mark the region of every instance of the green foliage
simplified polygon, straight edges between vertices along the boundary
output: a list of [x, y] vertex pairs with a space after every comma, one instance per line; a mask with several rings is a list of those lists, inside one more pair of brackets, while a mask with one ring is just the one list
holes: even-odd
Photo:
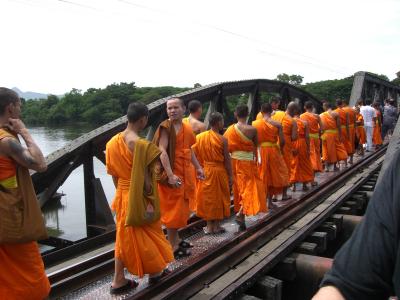
[[332, 80], [328, 80], [311, 83], [305, 84], [300, 87], [305, 90], [314, 96], [321, 100], [327, 100], [331, 102], [338, 98], [345, 99], [349, 100], [353, 83], [353, 76], [347, 78]]
[[280, 73], [282, 74], [278, 74], [275, 80], [276, 80], [288, 83], [296, 86], [300, 86], [302, 82], [304, 77], [300, 75], [294, 75], [296, 74], [289, 75], [285, 73]]
[[167, 86], [163, 87], [136, 87], [134, 83], [114, 83], [103, 89], [96, 89], [92, 88], [83, 93], [77, 89], [73, 89], [60, 98], [54, 95], [50, 95], [45, 99], [23, 101], [22, 119], [27, 123], [33, 125], [52, 125], [76, 122], [82, 122], [100, 125], [111, 121], [125, 114], [128, 106], [131, 102], [141, 101], [147, 104], [155, 100], [185, 91], [188, 88], [180, 88]]

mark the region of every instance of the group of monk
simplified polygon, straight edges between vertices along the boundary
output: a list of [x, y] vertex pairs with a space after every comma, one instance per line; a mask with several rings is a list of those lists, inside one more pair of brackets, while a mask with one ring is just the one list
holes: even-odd
[[[139, 136], [146, 126], [149, 114], [146, 106], [140, 103], [132, 103], [127, 110], [128, 127], [109, 141], [106, 148], [106, 163], [108, 173], [112, 175], [117, 190], [112, 206], [116, 213], [117, 231], [115, 250], [115, 273], [110, 293], [118, 293], [137, 286], [138, 282], [124, 278], [124, 268], [140, 277], [149, 273], [149, 283], [154, 283], [169, 272], [167, 265], [173, 260], [191, 255], [192, 243], [179, 237], [179, 229], [185, 227], [191, 215], [195, 214], [206, 221], [205, 234], [219, 234], [226, 231], [221, 222], [231, 215], [231, 194], [233, 198], [235, 218], [240, 230], [246, 230], [246, 217], [264, 213], [275, 206], [276, 202], [291, 199], [288, 190], [296, 191], [296, 184], [301, 183], [303, 192], [317, 184], [314, 177], [317, 172], [338, 170], [343, 165], [352, 164], [357, 145], [365, 144], [365, 134], [362, 117], [357, 108], [350, 108], [345, 100], [337, 100], [335, 111], [329, 102], [323, 102], [324, 113], [317, 114], [311, 101], [305, 102], [303, 114], [298, 103], [290, 102], [285, 111], [279, 110], [281, 100], [277, 97], [262, 105], [255, 121], [249, 124], [249, 110], [247, 105], [238, 105], [234, 112], [237, 122], [224, 131], [224, 117], [218, 112], [208, 113], [207, 124], [201, 122], [202, 106], [196, 99], [189, 103], [189, 116], [184, 118], [185, 104], [181, 98], [169, 98], [166, 103], [168, 119], [159, 124], [151, 143]], [[138, 215], [147, 216], [133, 226], [129, 225], [129, 207], [138, 208], [142, 207]], [[162, 229], [163, 224], [166, 234]]]

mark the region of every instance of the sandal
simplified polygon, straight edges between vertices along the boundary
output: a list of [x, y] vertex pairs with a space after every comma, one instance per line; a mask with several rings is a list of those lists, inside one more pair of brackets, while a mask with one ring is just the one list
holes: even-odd
[[194, 245], [187, 241], [182, 239], [180, 243], [179, 242], [179, 247], [182, 248], [193, 248], [194, 246]]
[[136, 288], [139, 284], [137, 281], [133, 280], [128, 280], [126, 284], [120, 287], [116, 288], [110, 287], [110, 294], [115, 295], [124, 293], [132, 289]]
[[150, 286], [151, 285], [154, 284], [158, 282], [164, 277], [170, 274], [172, 272], [167, 268], [165, 269], [164, 269], [160, 275], [152, 277], [149, 276], [148, 282]]
[[186, 248], [179, 247], [178, 249], [174, 251], [174, 258], [177, 259], [183, 258], [191, 255], [191, 251]]

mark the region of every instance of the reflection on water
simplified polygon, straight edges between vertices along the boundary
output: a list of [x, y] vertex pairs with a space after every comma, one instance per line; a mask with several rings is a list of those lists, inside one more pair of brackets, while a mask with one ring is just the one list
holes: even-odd
[[[74, 241], [86, 237], [86, 229], [84, 191], [83, 174], [83, 167], [81, 166], [73, 171], [63, 185], [59, 188], [58, 192], [65, 194], [58, 200], [50, 201], [42, 208], [45, 218], [47, 227], [49, 231], [49, 235], [63, 238]], [[78, 124], [74, 126], [52, 127], [30, 127], [29, 130], [34, 139], [41, 149], [45, 156], [62, 147], [70, 141], [94, 129], [93, 127], [86, 125]], [[109, 203], [111, 202], [115, 190], [110, 176], [106, 174], [105, 166], [96, 158], [94, 160], [94, 168], [95, 176], [100, 178]]]

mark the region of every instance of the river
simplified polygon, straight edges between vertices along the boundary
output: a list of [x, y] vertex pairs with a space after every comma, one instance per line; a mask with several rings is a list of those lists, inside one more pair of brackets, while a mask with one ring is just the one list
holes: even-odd
[[[47, 226], [50, 235], [74, 241], [86, 237], [85, 205], [84, 200], [83, 167], [79, 167], [72, 173], [64, 184], [59, 188], [58, 192], [65, 194], [59, 201], [50, 201], [42, 208]], [[34, 139], [41, 149], [45, 156], [62, 147], [69, 142], [83, 134], [95, 128], [87, 125], [77, 125], [75, 126], [51, 127], [27, 127]], [[96, 177], [100, 178], [109, 203], [111, 202], [115, 190], [110, 176], [106, 174], [105, 166], [100, 161], [94, 158], [94, 169]]]

